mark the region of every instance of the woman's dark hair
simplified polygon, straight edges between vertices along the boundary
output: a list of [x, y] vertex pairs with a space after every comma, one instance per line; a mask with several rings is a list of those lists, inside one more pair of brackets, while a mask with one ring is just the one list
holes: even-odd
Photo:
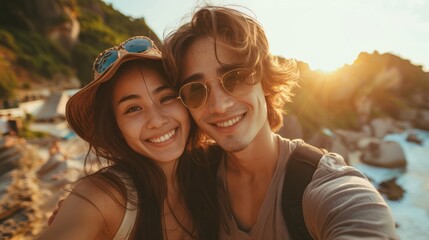
[[[125, 172], [131, 179], [136, 189], [138, 200], [127, 194], [127, 200], [139, 207], [131, 239], [139, 239], [162, 240], [166, 234], [163, 222], [163, 204], [167, 194], [166, 178], [161, 168], [150, 159], [139, 154], [130, 148], [123, 137], [116, 122], [111, 101], [115, 82], [118, 76], [129, 68], [130, 64], [137, 64], [142, 68], [154, 68], [166, 77], [162, 62], [147, 60], [135, 60], [123, 64], [115, 74], [111, 80], [101, 85], [97, 91], [94, 107], [94, 133], [90, 145], [91, 151], [95, 153], [98, 162], [103, 161], [107, 162], [108, 166], [88, 176], [100, 176], [104, 178], [125, 195], [126, 192], [121, 180], [114, 174], [109, 174], [108, 169]], [[218, 239], [219, 221], [219, 215], [216, 192], [216, 176], [217, 164], [208, 161], [208, 153], [202, 143], [198, 142], [199, 131], [191, 118], [191, 128], [185, 151], [179, 159], [175, 177], [178, 181], [179, 191], [185, 201], [187, 209], [191, 215], [192, 223], [192, 229], [184, 229], [195, 239]]]

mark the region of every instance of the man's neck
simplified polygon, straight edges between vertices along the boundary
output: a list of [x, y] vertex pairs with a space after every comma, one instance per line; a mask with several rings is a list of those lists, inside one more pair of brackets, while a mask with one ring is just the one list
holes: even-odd
[[228, 194], [231, 211], [237, 224], [242, 231], [250, 231], [256, 223], [262, 205], [265, 199], [268, 190], [276, 169], [278, 160], [279, 148], [278, 137], [271, 131], [264, 131], [256, 136], [255, 140], [245, 149], [239, 152], [231, 152], [227, 153], [225, 174], [226, 190]]
[[264, 134], [263, 133], [259, 134], [251, 144], [245, 149], [239, 152], [228, 152], [226, 158], [226, 170], [230, 173], [236, 175], [240, 175], [252, 177], [255, 177], [259, 175], [264, 175], [268, 174], [272, 176], [276, 167], [278, 159], [278, 139], [275, 133], [271, 131]]

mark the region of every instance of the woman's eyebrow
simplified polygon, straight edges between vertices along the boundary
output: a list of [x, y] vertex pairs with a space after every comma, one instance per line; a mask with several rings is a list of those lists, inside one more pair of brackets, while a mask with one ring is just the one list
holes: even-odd
[[[136, 94], [133, 94], [125, 96], [121, 98], [120, 98], [117, 104], [118, 105], [125, 101], [136, 99], [140, 99], [141, 97], [140, 95]], [[153, 90], [152, 93], [155, 94], [159, 93], [167, 88], [168, 90], [173, 89], [167, 85], [163, 85]]]
[[170, 86], [166, 85], [163, 85], [153, 90], [153, 94], [154, 92], [155, 94], [167, 89], [167, 90], [171, 90], [172, 88]]
[[118, 105], [125, 101], [131, 100], [133, 99], [137, 99], [141, 98], [141, 96], [136, 94], [131, 94], [133, 95], [128, 95], [121, 98], [119, 100], [117, 104]]

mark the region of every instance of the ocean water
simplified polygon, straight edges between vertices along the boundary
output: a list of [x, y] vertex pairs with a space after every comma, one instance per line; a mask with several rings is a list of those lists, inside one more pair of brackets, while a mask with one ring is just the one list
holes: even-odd
[[416, 134], [423, 141], [422, 145], [405, 141], [410, 132], [389, 135], [385, 137], [385, 140], [398, 142], [403, 148], [407, 161], [407, 170], [403, 170], [395, 169], [391, 170], [382, 168], [373, 167], [363, 164], [352, 164], [357, 168], [367, 175], [370, 178], [374, 180], [374, 184], [378, 185], [382, 181], [397, 177], [396, 183], [402, 187], [405, 191], [404, 197], [398, 201], [394, 201], [386, 200], [390, 207], [396, 221], [399, 226], [397, 230], [401, 239], [425, 240], [429, 240], [429, 132], [415, 129], [411, 131]]

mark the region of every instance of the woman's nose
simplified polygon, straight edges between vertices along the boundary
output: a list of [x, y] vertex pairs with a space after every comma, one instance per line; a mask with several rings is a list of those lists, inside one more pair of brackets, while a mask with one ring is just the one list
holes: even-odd
[[159, 128], [161, 127], [168, 122], [168, 117], [159, 109], [152, 109], [146, 114], [148, 114], [147, 127], [148, 129]]

